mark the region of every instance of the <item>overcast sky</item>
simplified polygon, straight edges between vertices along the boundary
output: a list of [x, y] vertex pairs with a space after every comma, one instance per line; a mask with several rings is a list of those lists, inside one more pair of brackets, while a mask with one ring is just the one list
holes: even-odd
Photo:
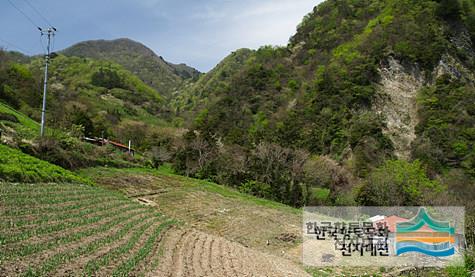
[[[241, 48], [257, 48], [263, 45], [285, 45], [294, 33], [298, 24], [321, 0], [134, 0], [0, 0], [0, 23], [2, 27], [0, 34], [0, 45], [12, 50], [20, 50], [29, 54], [43, 53], [39, 33], [33, 25], [47, 26], [46, 21], [27, 4], [31, 5], [59, 30], [56, 38], [55, 49], [62, 49], [81, 41], [93, 39], [110, 39], [126, 37], [142, 42], [170, 62], [179, 63], [183, 62], [195, 67], [202, 71], [208, 71], [232, 51]], [[32, 23], [21, 13], [13, 7], [12, 3], [31, 19]]]

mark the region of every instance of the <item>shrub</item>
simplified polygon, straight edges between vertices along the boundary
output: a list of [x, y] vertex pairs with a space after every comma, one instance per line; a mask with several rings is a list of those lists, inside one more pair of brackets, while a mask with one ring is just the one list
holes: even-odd
[[17, 117], [15, 115], [11, 114], [4, 113], [0, 112], [0, 121], [7, 121], [17, 123], [19, 123], [19, 121]]
[[261, 182], [255, 181], [249, 181], [245, 183], [244, 183], [239, 187], [239, 191], [245, 193], [258, 197], [269, 199], [273, 199], [272, 190], [270, 185]]
[[460, 4], [458, 0], [437, 0], [438, 3], [439, 1], [439, 5], [436, 11], [438, 16], [445, 19], [453, 20], [460, 19], [461, 13], [461, 9]]
[[372, 171], [368, 177], [363, 183], [357, 193], [357, 200], [360, 204], [370, 206], [414, 206], [429, 203], [437, 198], [444, 189], [444, 188], [439, 182], [431, 180], [427, 177], [419, 161], [409, 162], [397, 160], [390, 160], [385, 162], [382, 166]]
[[96, 86], [104, 87], [108, 89], [118, 88], [122, 88], [126, 89], [125, 85], [121, 77], [117, 72], [117, 71], [111, 68], [104, 67], [100, 67], [98, 71], [94, 72], [91, 78], [91, 83]]
[[326, 156], [314, 156], [307, 160], [304, 166], [305, 178], [305, 183], [311, 186], [310, 190], [311, 192], [311, 201], [315, 191], [319, 193], [319, 201], [323, 200], [322, 197], [324, 192], [328, 191], [328, 195], [326, 195], [325, 200], [329, 201], [329, 203], [335, 203], [339, 196], [350, 192], [355, 182], [350, 172], [338, 164], [337, 162]]

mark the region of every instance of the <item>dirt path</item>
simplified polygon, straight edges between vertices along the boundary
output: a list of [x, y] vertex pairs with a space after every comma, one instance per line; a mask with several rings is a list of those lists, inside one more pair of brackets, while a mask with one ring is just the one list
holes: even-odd
[[222, 237], [212, 235], [196, 230], [182, 230], [174, 228], [168, 231], [164, 239], [163, 254], [157, 270], [153, 272], [149, 272], [146, 276], [254, 276], [309, 276], [301, 267], [288, 260], [245, 247], [243, 245], [229, 241]]

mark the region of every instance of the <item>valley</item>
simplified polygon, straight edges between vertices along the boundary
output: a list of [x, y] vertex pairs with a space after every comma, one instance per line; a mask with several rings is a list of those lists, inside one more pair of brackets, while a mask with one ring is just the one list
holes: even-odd
[[[186, 64], [167, 61], [157, 50], [133, 39], [116, 36], [110, 39], [78, 40], [50, 56], [47, 86], [46, 133], [40, 136], [40, 125], [45, 57], [0, 49], [0, 276], [415, 276], [472, 276], [475, 271], [475, 94], [475, 0], [326, 0], [317, 5], [305, 15], [286, 45], [266, 45], [252, 49], [235, 49], [205, 74]], [[303, 264], [303, 208], [309, 206], [384, 206], [460, 206], [465, 208], [464, 234], [460, 234], [464, 247], [463, 263], [440, 268], [388, 267], [308, 267]], [[188, 51], [202, 55], [191, 42]]]

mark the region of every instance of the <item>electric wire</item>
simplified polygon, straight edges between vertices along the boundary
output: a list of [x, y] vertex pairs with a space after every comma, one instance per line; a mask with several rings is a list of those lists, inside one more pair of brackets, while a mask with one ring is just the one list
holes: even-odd
[[13, 3], [11, 0], [7, 0], [10, 4], [13, 7], [20, 13], [33, 25], [37, 28], [41, 30], [41, 29], [27, 14], [20, 9], [14, 4]]
[[22, 0], [40, 17], [41, 19], [42, 17], [42, 19], [45, 23], [51, 27], [53, 27], [53, 26], [47, 18], [36, 8], [27, 0]]

